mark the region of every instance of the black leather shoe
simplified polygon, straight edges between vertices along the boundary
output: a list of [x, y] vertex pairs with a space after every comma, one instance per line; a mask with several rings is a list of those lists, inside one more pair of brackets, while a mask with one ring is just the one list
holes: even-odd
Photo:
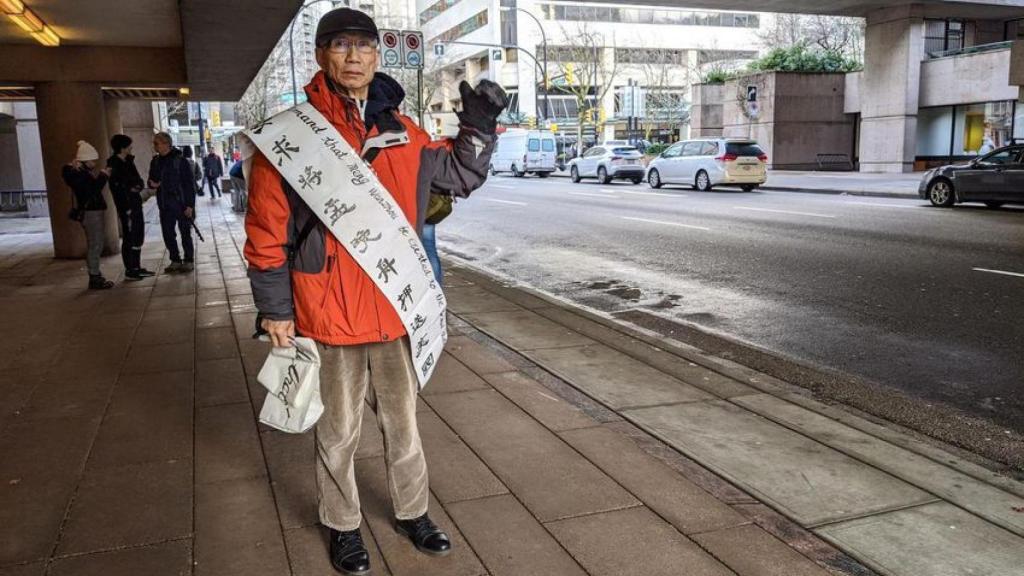
[[156, 275], [156, 273], [147, 269], [143, 268], [139, 268], [136, 272], [139, 276], [144, 278], [147, 277], [151, 277]]
[[451, 544], [448, 536], [434, 524], [427, 514], [410, 520], [397, 520], [395, 526], [397, 532], [409, 538], [418, 550], [431, 556], [446, 556], [451, 550]]
[[341, 532], [333, 529], [330, 530], [330, 559], [333, 567], [339, 572], [348, 576], [362, 576], [370, 573], [370, 567], [369, 556], [358, 528], [354, 530]]

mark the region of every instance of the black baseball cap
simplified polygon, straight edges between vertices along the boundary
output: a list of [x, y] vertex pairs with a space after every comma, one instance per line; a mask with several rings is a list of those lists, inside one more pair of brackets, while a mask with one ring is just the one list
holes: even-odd
[[316, 34], [316, 44], [321, 45], [337, 34], [347, 32], [365, 33], [379, 40], [379, 31], [373, 19], [363, 12], [349, 8], [344, 7], [335, 9], [325, 14], [319, 21]]

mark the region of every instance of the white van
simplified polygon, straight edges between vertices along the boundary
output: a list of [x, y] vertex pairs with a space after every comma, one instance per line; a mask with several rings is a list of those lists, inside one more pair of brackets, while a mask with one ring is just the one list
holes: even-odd
[[556, 140], [551, 132], [539, 130], [512, 129], [499, 135], [496, 147], [491, 160], [490, 171], [492, 175], [501, 172], [510, 172], [518, 178], [530, 173], [535, 174], [542, 178], [546, 178], [556, 170]]

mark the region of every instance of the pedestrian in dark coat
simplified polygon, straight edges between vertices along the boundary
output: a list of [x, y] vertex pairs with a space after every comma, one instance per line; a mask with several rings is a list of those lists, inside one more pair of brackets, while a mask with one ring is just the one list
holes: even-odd
[[141, 252], [145, 236], [145, 225], [141, 193], [145, 184], [137, 169], [131, 151], [132, 139], [126, 135], [118, 134], [111, 138], [111, 148], [114, 153], [106, 162], [110, 173], [109, 185], [121, 226], [122, 240], [122, 258], [125, 269], [125, 280], [136, 281], [155, 274], [141, 267]]
[[[161, 132], [154, 136], [154, 147], [158, 153], [152, 160], [148, 177], [150, 187], [157, 190], [157, 199], [164, 241], [169, 252], [171, 264], [165, 268], [164, 273], [191, 272], [194, 268], [194, 246], [192, 236], [192, 228], [195, 215], [195, 200], [197, 189], [193, 172], [181, 151], [174, 147], [170, 134]], [[182, 238], [183, 260], [177, 244], [176, 227]]]
[[224, 169], [222, 160], [212, 149], [203, 162], [204, 172], [204, 176], [209, 187], [211, 196], [211, 200], [222, 195], [220, 188], [219, 181], [224, 173]]

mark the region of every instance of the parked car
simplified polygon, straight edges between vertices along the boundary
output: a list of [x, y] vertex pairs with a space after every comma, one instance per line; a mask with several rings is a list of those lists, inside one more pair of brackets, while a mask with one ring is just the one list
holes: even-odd
[[501, 172], [510, 172], [517, 177], [522, 177], [527, 174], [535, 174], [542, 178], [546, 178], [556, 170], [556, 141], [554, 136], [551, 132], [539, 130], [509, 130], [498, 136], [496, 148], [492, 156], [490, 170], [492, 175]]
[[652, 188], [659, 188], [666, 184], [677, 184], [688, 185], [698, 190], [707, 191], [718, 185], [738, 185], [745, 191], [751, 191], [767, 181], [767, 156], [754, 140], [713, 139], [697, 139], [679, 142], [671, 146], [648, 164], [645, 178]]
[[644, 169], [642, 161], [643, 155], [634, 147], [628, 145], [618, 146], [602, 146], [591, 147], [584, 155], [569, 162], [570, 175], [573, 182], [578, 183], [584, 178], [596, 177], [600, 183], [607, 184], [614, 180], [630, 180], [634, 184], [638, 184], [643, 181]]
[[926, 172], [922, 179], [919, 189], [920, 198], [929, 200], [935, 206], [950, 207], [957, 203], [966, 202], [982, 202], [991, 208], [997, 208], [1006, 203], [1024, 203], [1024, 146], [1014, 145], [997, 149], [966, 164], [944, 166]]

